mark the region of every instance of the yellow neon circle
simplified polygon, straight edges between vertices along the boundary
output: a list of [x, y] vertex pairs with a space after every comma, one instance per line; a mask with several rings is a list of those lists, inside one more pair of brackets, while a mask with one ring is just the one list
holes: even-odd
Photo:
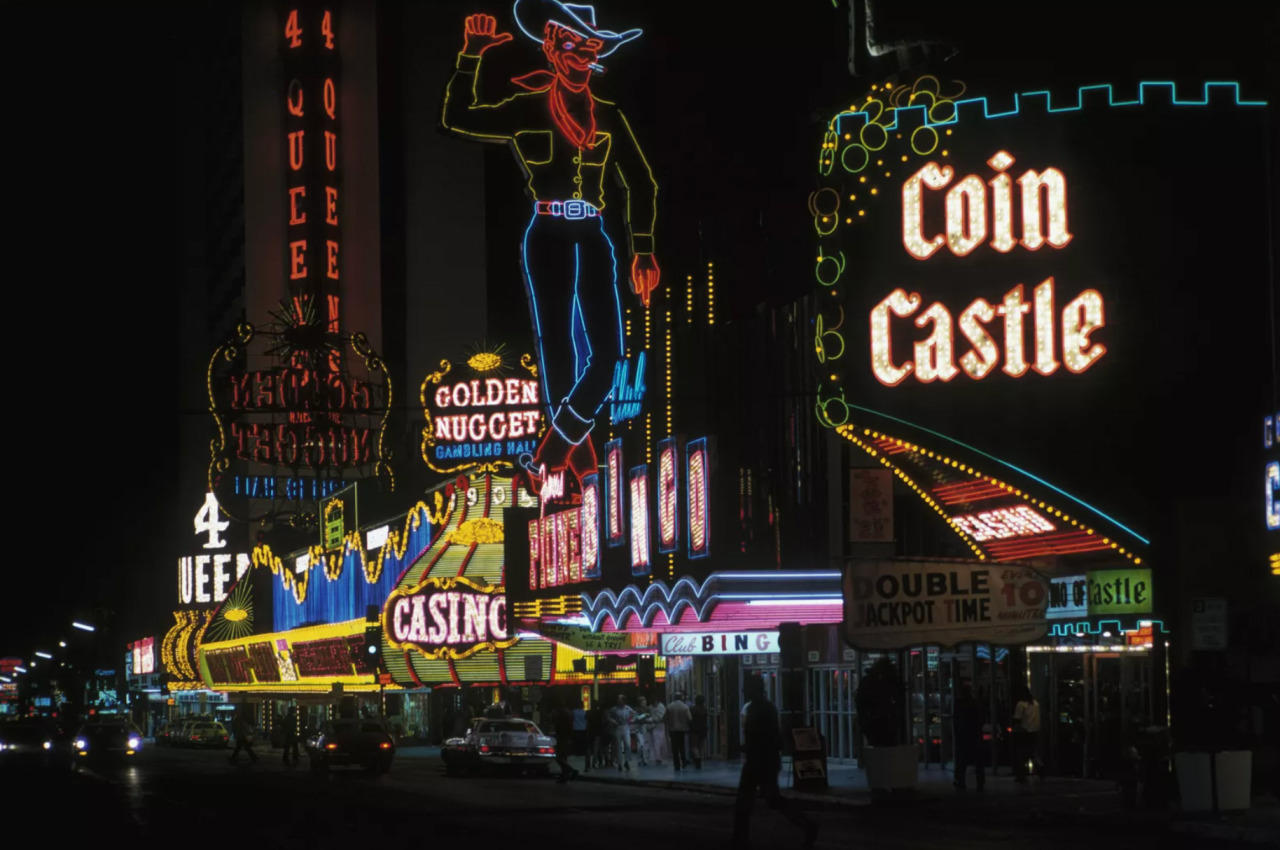
[[888, 135], [884, 128], [878, 124], [870, 123], [863, 127], [860, 136], [860, 140], [865, 147], [871, 151], [876, 151], [880, 150], [886, 146], [888, 139]]
[[947, 123], [954, 119], [956, 113], [955, 104], [951, 101], [943, 100], [935, 103], [929, 110], [929, 117], [932, 122], [937, 123]]
[[911, 138], [911, 146], [914, 152], [920, 155], [927, 155], [933, 152], [938, 146], [938, 136], [936, 131], [932, 127], [926, 126], [917, 127], [912, 133]]
[[[867, 150], [863, 145], [854, 143], [845, 147], [841, 154], [841, 164], [849, 173], [856, 173], [864, 169], [869, 164], [869, 155]], [[851, 151], [855, 153], [852, 161], [848, 158]]]

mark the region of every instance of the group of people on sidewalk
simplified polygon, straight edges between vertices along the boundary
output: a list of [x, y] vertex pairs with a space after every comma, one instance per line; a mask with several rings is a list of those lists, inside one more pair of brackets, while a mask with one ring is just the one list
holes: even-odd
[[[635, 732], [640, 765], [661, 764], [669, 753], [674, 769], [681, 772], [691, 759], [684, 751], [688, 741], [694, 767], [700, 770], [707, 729], [707, 715], [704, 697], [698, 696], [691, 708], [685, 701], [683, 693], [676, 693], [671, 703], [664, 705], [657, 699], [651, 707], [644, 696], [639, 697], [637, 710], [630, 707], [621, 693], [599, 722], [600, 738], [609, 742], [608, 763], [597, 760], [602, 750], [588, 751], [583, 747], [590, 742], [593, 730], [589, 715], [580, 704], [556, 707], [553, 712], [556, 741], [556, 760], [560, 768], [558, 782], [568, 782], [580, 773], [568, 761], [571, 754], [584, 755], [586, 770], [612, 762], [621, 771], [630, 770], [631, 738]], [[744, 683], [743, 744], [744, 759], [735, 805], [732, 847], [746, 847], [751, 814], [757, 794], [804, 832], [804, 847], [811, 848], [816, 841], [817, 827], [801, 810], [796, 801], [782, 796], [777, 778], [781, 769], [782, 738], [778, 710], [767, 698], [762, 678], [750, 675]]]
[[704, 697], [698, 696], [691, 707], [678, 692], [670, 703], [665, 704], [657, 697], [651, 705], [647, 697], [639, 695], [635, 709], [629, 705], [626, 695], [620, 693], [608, 709], [598, 705], [589, 711], [579, 704], [556, 706], [552, 711], [555, 736], [557, 740], [557, 762], [561, 767], [560, 780], [567, 781], [579, 772], [568, 763], [571, 756], [582, 757], [585, 771], [615, 766], [619, 772], [630, 770], [633, 753], [639, 766], [671, 764], [678, 773], [692, 764], [695, 769], [701, 769], [707, 731], [707, 713]]

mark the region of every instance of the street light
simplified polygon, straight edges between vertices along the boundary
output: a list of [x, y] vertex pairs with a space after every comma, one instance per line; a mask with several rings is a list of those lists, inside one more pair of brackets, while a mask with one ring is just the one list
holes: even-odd
[[82, 623], [77, 621], [73, 621], [72, 624], [73, 627], [84, 631], [92, 632], [97, 631], [93, 625]]
[[60, 648], [65, 648], [68, 646], [67, 645], [66, 641], [59, 641], [59, 644]]
[[21, 666], [15, 666], [14, 669], [15, 671], [20, 673], [24, 673], [24, 674], [28, 672], [26, 668]]
[[41, 651], [36, 651], [35, 654], [37, 656], [45, 659], [52, 660], [53, 656], [51, 654]]

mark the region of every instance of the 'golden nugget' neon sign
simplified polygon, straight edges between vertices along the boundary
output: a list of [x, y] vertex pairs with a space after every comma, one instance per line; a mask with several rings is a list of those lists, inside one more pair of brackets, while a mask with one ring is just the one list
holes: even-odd
[[[1084, 290], [1058, 311], [1055, 279], [1051, 276], [1034, 286], [1029, 298], [1021, 282], [1007, 291], [994, 305], [978, 297], [956, 316], [939, 301], [924, 307], [921, 296], [898, 287], [876, 305], [870, 315], [873, 374], [883, 384], [894, 387], [913, 374], [919, 382], [949, 381], [962, 373], [975, 380], [985, 378], [1003, 359], [1002, 372], [1019, 378], [1029, 370], [1048, 376], [1063, 366], [1071, 373], [1084, 373], [1108, 351], [1105, 345], [1091, 342], [1090, 335], [1105, 324], [1103, 298], [1095, 289]], [[1014, 181], [1006, 171], [1015, 159], [1001, 150], [986, 162], [997, 173], [985, 181], [973, 173], [955, 182], [955, 169], [929, 161], [905, 181], [902, 192], [902, 240], [908, 255], [925, 262], [945, 247], [956, 257], [967, 256], [984, 243], [1002, 254], [1020, 247], [1033, 252], [1047, 246], [1062, 250], [1072, 239], [1067, 220], [1067, 180], [1059, 169], [1028, 170], [1019, 177], [1018, 232], [1015, 236]], [[895, 364], [893, 353], [893, 320], [911, 318], [916, 328], [930, 328], [929, 336], [912, 342], [912, 359]], [[944, 190], [944, 232], [926, 234], [925, 215], [930, 193]], [[1000, 316], [1004, 332], [999, 340], [986, 326]], [[969, 348], [956, 358], [957, 341]], [[1032, 339], [1031, 359], [1027, 358], [1027, 336]]]

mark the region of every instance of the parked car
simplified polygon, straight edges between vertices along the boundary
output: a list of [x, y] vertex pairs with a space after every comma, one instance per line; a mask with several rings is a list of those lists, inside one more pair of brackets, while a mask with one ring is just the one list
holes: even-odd
[[448, 775], [459, 775], [487, 768], [503, 768], [544, 775], [549, 773], [555, 754], [555, 738], [543, 734], [537, 725], [530, 720], [518, 718], [476, 720], [465, 736], [447, 739], [442, 745], [441, 754]]
[[81, 725], [74, 738], [73, 745], [75, 756], [73, 762], [123, 760], [135, 756], [142, 750], [143, 736], [140, 729], [131, 722], [115, 718], [104, 718]]
[[206, 748], [226, 748], [229, 744], [230, 734], [223, 724], [217, 721], [196, 721], [184, 727], [181, 733], [181, 742], [183, 746]]
[[394, 741], [385, 724], [378, 720], [360, 719], [341, 719], [325, 722], [316, 736], [306, 739], [306, 746], [312, 771], [325, 772], [332, 766], [359, 766], [370, 770], [385, 773], [389, 771], [396, 749]]
[[179, 734], [185, 722], [182, 720], [174, 720], [158, 730], [154, 737], [154, 743], [158, 746], [174, 746], [177, 742]]

